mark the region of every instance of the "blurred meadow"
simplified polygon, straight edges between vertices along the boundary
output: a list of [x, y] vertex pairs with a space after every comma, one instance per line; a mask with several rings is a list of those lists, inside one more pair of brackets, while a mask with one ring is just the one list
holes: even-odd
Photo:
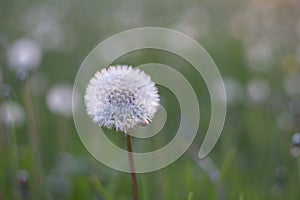
[[[97, 44], [112, 35], [128, 29], [147, 26], [156, 26], [174, 29], [183, 32], [196, 40], [208, 51], [220, 70], [226, 87], [228, 107], [226, 120], [221, 137], [212, 151], [205, 159], [199, 160], [197, 155], [210, 120], [210, 100], [208, 91], [202, 78], [186, 61], [170, 53], [151, 49], [132, 52], [119, 58], [113, 64], [127, 64], [135, 66], [151, 62], [161, 63], [172, 66], [182, 73], [190, 82], [197, 94], [201, 110], [201, 120], [197, 136], [189, 150], [178, 160], [167, 167], [158, 171], [137, 175], [140, 200], [161, 200], [233, 200], [279, 199], [300, 200], [300, 0], [188, 0], [184, 1], [158, 0], [131, 0], [127, 1], [107, 0], [89, 0], [83, 1], [73, 0], [0, 0], [0, 6], [0, 200], [71, 200], [89, 199], [94, 200], [127, 200], [132, 199], [130, 175], [107, 167], [92, 157], [81, 142], [74, 125], [71, 109], [73, 84], [77, 71], [85, 57]], [[166, 124], [160, 133], [143, 143], [142, 139], [133, 139], [133, 147], [135, 151], [144, 152], [162, 147], [172, 139], [178, 127], [180, 112], [178, 102], [173, 93], [160, 85], [161, 102], [168, 114]], [[106, 129], [107, 137], [124, 149], [124, 137]]]

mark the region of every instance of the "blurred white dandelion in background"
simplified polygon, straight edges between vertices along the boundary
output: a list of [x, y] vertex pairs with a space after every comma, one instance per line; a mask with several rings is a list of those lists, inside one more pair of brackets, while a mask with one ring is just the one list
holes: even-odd
[[198, 7], [196, 8], [198, 9], [190, 9], [186, 12], [184, 12], [179, 21], [172, 26], [170, 27], [173, 29], [177, 30], [186, 34], [191, 37], [195, 38], [195, 39], [207, 36], [210, 30], [210, 19], [209, 15], [205, 9]]
[[224, 88], [220, 87], [220, 83], [215, 83], [213, 92], [214, 91], [218, 97], [217, 99], [220, 101], [227, 101], [228, 104], [233, 105], [241, 101], [244, 95], [243, 89], [241, 85], [236, 79], [229, 77], [224, 77], [223, 80], [225, 87], [226, 92], [226, 96], [223, 95], [223, 89]]
[[[255, 1], [248, 1], [242, 9], [238, 9], [237, 13], [233, 13], [229, 26], [231, 34], [235, 37], [242, 40], [244, 42], [252, 42], [256, 41], [259, 36], [265, 36], [266, 34], [270, 34], [270, 36], [274, 36], [275, 33], [274, 30], [280, 29], [283, 27], [277, 27], [276, 20], [278, 16], [276, 12], [279, 5]], [[275, 32], [278, 33], [278, 31]]]
[[61, 173], [67, 175], [69, 175], [78, 171], [79, 166], [77, 160], [74, 156], [67, 152], [61, 152], [57, 155], [56, 160], [56, 169]]
[[[298, 133], [294, 133], [292, 137], [292, 146], [290, 150], [291, 155], [295, 157], [296, 157], [300, 156], [300, 133], [296, 132]], [[299, 165], [298, 167], [300, 167]]]
[[277, 118], [277, 124], [280, 129], [284, 131], [286, 131], [290, 130], [293, 126], [293, 115], [292, 117], [291, 113], [287, 112], [283, 112], [282, 114], [281, 112]]
[[1, 119], [5, 124], [10, 125], [16, 125], [18, 126], [23, 124], [25, 119], [25, 114], [23, 109], [18, 103], [11, 101], [7, 101], [9, 102], [5, 102], [0, 105], [0, 115]]
[[28, 180], [30, 177], [30, 175], [28, 171], [23, 169], [21, 170], [19, 170], [17, 174], [17, 179], [20, 181], [28, 181]]
[[159, 97], [157, 89], [149, 76], [139, 69], [135, 69], [130, 66], [124, 65], [119, 65], [115, 66], [112, 66], [107, 69], [104, 69], [96, 73], [89, 83], [86, 89], [85, 100], [86, 107], [88, 114], [93, 120], [95, 122], [102, 126], [109, 128], [113, 128], [117, 131], [122, 131], [126, 133], [131, 129], [139, 125], [148, 125], [158, 108], [159, 104]]
[[20, 18], [20, 25], [26, 30], [24, 31], [29, 31], [35, 27], [35, 26], [41, 22], [52, 21], [61, 21], [68, 13], [67, 7], [64, 6], [64, 2], [68, 2], [66, 1], [60, 1], [60, 6], [56, 6], [52, 5], [49, 3], [42, 3], [33, 5], [24, 10], [21, 14], [22, 18]]
[[59, 171], [53, 170], [49, 176], [47, 177], [46, 182], [50, 192], [56, 199], [64, 199], [71, 193], [72, 189], [72, 181], [71, 181], [69, 176], [65, 174], [60, 173]]
[[288, 6], [291, 6], [283, 1], [276, 1], [271, 4], [265, 1], [255, 1], [246, 2], [246, 5], [233, 14], [229, 23], [229, 31], [232, 36], [240, 41], [245, 47], [245, 60], [249, 69], [258, 72], [265, 72], [273, 69], [273, 67], [287, 54], [286, 50], [297, 44], [293, 41], [297, 40], [294, 21], [288, 16], [292, 13]]
[[299, 96], [300, 94], [300, 74], [294, 73], [295, 74], [285, 75], [283, 83], [285, 92], [290, 96]]
[[[57, 2], [53, 1], [50, 3], [41, 4], [33, 6], [26, 10], [24, 12], [20, 22], [27, 35], [36, 40], [39, 44], [44, 50], [67, 51], [73, 49], [76, 42], [75, 37], [76, 39], [75, 32], [71, 28], [70, 24], [64, 24], [63, 21], [66, 16], [69, 12], [70, 1]], [[59, 5], [54, 5], [56, 3]]]
[[42, 48], [46, 50], [67, 51], [72, 50], [76, 44], [76, 40], [75, 31], [69, 26], [71, 25], [64, 25], [60, 22], [48, 20], [49, 21], [38, 23], [35, 27], [30, 33], [31, 36], [40, 44]]
[[1, 89], [1, 93], [0, 94], [4, 97], [10, 97], [13, 93], [12, 89], [10, 85], [6, 83], [4, 83], [3, 85], [2, 83]]
[[[112, 14], [112, 19], [115, 25], [116, 24], [119, 28], [123, 27], [126, 28], [130, 27], [141, 26], [143, 25], [143, 20], [144, 16], [142, 12], [142, 3], [137, 1], [135, 4], [135, 6], [133, 7], [129, 4], [125, 2], [120, 1], [119, 3], [115, 5], [115, 11], [113, 15]], [[127, 14], [130, 12], [135, 13], [133, 14]]]
[[298, 98], [292, 98], [289, 103], [289, 112], [295, 115], [296, 115], [300, 114], [300, 99]]
[[60, 49], [64, 39], [65, 39], [65, 33], [63, 28], [61, 24], [55, 21], [48, 20], [48, 21], [41, 22], [37, 24], [35, 28], [31, 30], [32, 37], [36, 39], [41, 45], [44, 49], [51, 49], [58, 50]]
[[269, 71], [272, 67], [273, 65], [272, 60], [273, 56], [272, 47], [270, 42], [266, 40], [262, 40], [255, 43], [247, 44], [246, 47], [246, 57], [247, 65], [251, 70], [256, 71], [262, 72]]
[[17, 171], [17, 177], [16, 177], [17, 179], [20, 195], [22, 198], [23, 199], [30, 199], [30, 194], [31, 196], [30, 189], [30, 185], [29, 183], [30, 175], [28, 171], [24, 169]]
[[[72, 93], [73, 89], [71, 85], [69, 84], [60, 84], [62, 85], [58, 85], [51, 88], [47, 95], [46, 99], [46, 103], [50, 111], [54, 113], [66, 116], [71, 116], [72, 114]], [[74, 101], [74, 105], [76, 105], [79, 97], [76, 95], [76, 91], [74, 91], [75, 93], [73, 101]]]
[[295, 133], [292, 138], [293, 145], [297, 145], [300, 146], [300, 133]]
[[251, 102], [256, 103], [264, 103], [268, 98], [271, 92], [271, 90], [269, 84], [266, 80], [260, 79], [252, 79], [254, 80], [250, 80], [247, 85], [247, 94], [251, 101]]
[[40, 66], [42, 58], [42, 51], [39, 45], [34, 41], [26, 38], [22, 38], [22, 39], [17, 40], [11, 44], [9, 48], [8, 47], [7, 58], [8, 66], [16, 72], [34, 70], [38, 68]]

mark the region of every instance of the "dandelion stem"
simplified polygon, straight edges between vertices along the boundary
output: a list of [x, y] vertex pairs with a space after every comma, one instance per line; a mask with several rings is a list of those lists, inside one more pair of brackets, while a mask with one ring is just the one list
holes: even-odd
[[37, 185], [36, 187], [41, 187], [42, 189], [39, 194], [44, 194], [42, 193], [46, 191], [43, 187], [43, 171], [41, 162], [40, 149], [40, 139], [39, 139], [37, 123], [35, 110], [33, 104], [34, 106], [33, 100], [30, 93], [29, 83], [27, 82], [26, 81], [23, 90], [23, 94], [25, 106], [26, 110], [28, 114], [28, 126], [29, 136], [31, 141], [33, 154], [34, 158], [36, 161], [36, 165], [34, 166], [35, 174], [35, 181]]
[[133, 194], [133, 198], [134, 200], [138, 200], [139, 199], [138, 196], [138, 190], [136, 176], [135, 172], [134, 161], [132, 151], [132, 147], [131, 142], [130, 135], [129, 135], [125, 133], [126, 140], [127, 144], [127, 148], [129, 161], [131, 173], [132, 190]]
[[300, 182], [300, 158], [299, 156], [296, 158], [298, 171], [299, 180]]

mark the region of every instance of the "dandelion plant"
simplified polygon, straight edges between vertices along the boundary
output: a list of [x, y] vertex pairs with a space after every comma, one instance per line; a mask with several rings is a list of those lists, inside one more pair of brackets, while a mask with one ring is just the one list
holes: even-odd
[[85, 99], [85, 103], [87, 112], [94, 122], [98, 124], [99, 126], [123, 132], [126, 138], [127, 149], [131, 173], [132, 186], [134, 199], [138, 200], [138, 192], [132, 149], [131, 141], [129, 133], [130, 130], [138, 126], [145, 126], [149, 124], [158, 108], [159, 104], [159, 98], [158, 91], [150, 76], [145, 73], [140, 69], [125, 65], [118, 65], [116, 66], [111, 66], [108, 68], [97, 72], [89, 82], [86, 88]]

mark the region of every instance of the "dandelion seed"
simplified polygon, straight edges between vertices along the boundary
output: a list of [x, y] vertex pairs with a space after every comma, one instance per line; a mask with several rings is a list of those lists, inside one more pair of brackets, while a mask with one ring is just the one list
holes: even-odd
[[159, 106], [159, 96], [154, 83], [149, 76], [139, 69], [135, 69], [130, 66], [124, 65], [119, 65], [115, 66], [112, 66], [107, 69], [104, 69], [96, 73], [89, 83], [86, 89], [85, 102], [88, 115], [98, 124], [101, 126], [118, 131], [122, 131], [126, 133], [133, 128], [139, 125], [148, 125], [152, 119]]

